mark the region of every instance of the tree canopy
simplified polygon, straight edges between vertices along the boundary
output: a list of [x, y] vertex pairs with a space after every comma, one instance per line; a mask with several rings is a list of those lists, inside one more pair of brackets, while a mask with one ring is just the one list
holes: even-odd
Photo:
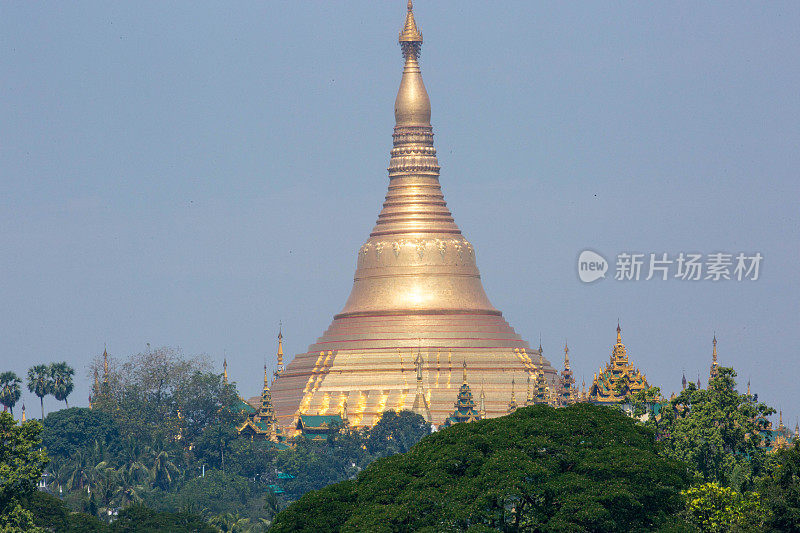
[[367, 467], [356, 479], [308, 493], [277, 516], [273, 531], [426, 531], [495, 530], [510, 531], [559, 530], [626, 531], [656, 527], [684, 507], [679, 492], [689, 481], [685, 464], [660, 456], [653, 432], [613, 409], [578, 403], [558, 410], [545, 405], [519, 409], [509, 416], [467, 424], [459, 424], [425, 438], [405, 454], [379, 460]]
[[22, 501], [33, 494], [47, 462], [46, 454], [39, 449], [41, 425], [35, 421], [18, 424], [9, 413], [2, 412], [0, 416], [0, 531], [34, 531], [32, 516], [22, 505]]
[[767, 417], [776, 411], [751, 396], [738, 394], [735, 381], [736, 373], [732, 368], [720, 367], [718, 377], [710, 381], [707, 389], [699, 389], [692, 383], [668, 404], [663, 411], [662, 419], [658, 424], [659, 437], [669, 455], [687, 463], [700, 481], [720, 483], [738, 490], [751, 488], [756, 478], [764, 473], [766, 462], [766, 452], [763, 446], [761, 432], [767, 425]]

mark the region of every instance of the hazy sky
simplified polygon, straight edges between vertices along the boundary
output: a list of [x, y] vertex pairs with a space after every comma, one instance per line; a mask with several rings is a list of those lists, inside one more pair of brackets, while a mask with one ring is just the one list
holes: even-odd
[[[219, 365], [227, 352], [230, 374], [246, 397], [259, 394], [264, 357], [273, 366], [278, 321], [283, 320], [286, 354], [305, 351], [341, 309], [350, 290], [358, 248], [367, 238], [385, 195], [395, 96], [403, 67], [396, 36], [404, 20], [405, 0], [373, 2], [190, 3], [170, 2], [2, 2], [0, 6], [0, 369], [24, 374], [31, 364], [65, 359], [77, 368], [77, 382], [71, 404], [87, 404], [86, 363], [104, 349], [120, 357], [163, 344], [210, 356]], [[706, 383], [715, 330], [721, 364], [735, 366], [744, 389], [748, 377], [761, 398], [783, 411], [792, 428], [800, 412], [800, 279], [800, 2], [646, 3], [418, 2], [414, 11], [425, 39], [420, 66], [430, 94], [443, 189], [456, 221], [475, 247], [487, 294], [517, 331], [558, 364], [566, 337], [575, 374], [588, 380], [609, 358], [619, 317], [631, 359], [667, 394], [680, 387], [681, 373]], [[612, 274], [588, 286], [577, 279], [577, 255], [589, 247], [613, 262], [618, 253], [759, 252], [764, 256], [758, 281], [615, 281]], [[29, 415], [39, 416], [38, 399], [24, 392]]]

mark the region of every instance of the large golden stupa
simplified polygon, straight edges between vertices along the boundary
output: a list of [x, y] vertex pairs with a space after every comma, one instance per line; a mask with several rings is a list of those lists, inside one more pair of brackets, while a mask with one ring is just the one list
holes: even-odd
[[[429, 407], [430, 422], [440, 424], [451, 414], [461, 383], [462, 364], [466, 362], [474, 391], [484, 393], [486, 417], [504, 416], [512, 393], [512, 380], [521, 385], [540, 363], [539, 350], [532, 351], [490, 302], [482, 286], [473, 246], [465, 239], [447, 207], [439, 182], [439, 169], [430, 121], [431, 107], [418, 62], [423, 38], [417, 27], [409, 0], [406, 21], [398, 39], [406, 62], [395, 104], [395, 123], [389, 169], [389, 184], [383, 207], [368, 240], [359, 250], [352, 291], [344, 306], [323, 335], [303, 353], [297, 355], [273, 381], [272, 396], [277, 417], [283, 426], [291, 425], [299, 414], [326, 415], [345, 413], [351, 425], [373, 425], [385, 410], [412, 409], [421, 389]], [[557, 374], [545, 359], [543, 368], [552, 387]]]

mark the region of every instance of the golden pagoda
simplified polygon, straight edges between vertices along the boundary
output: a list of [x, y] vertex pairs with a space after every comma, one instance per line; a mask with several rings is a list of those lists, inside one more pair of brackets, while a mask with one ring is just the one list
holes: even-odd
[[636, 368], [630, 365], [625, 345], [621, 341], [621, 329], [618, 323], [617, 330], [617, 341], [612, 351], [609, 363], [594, 378], [589, 394], [589, 401], [598, 404], [612, 404], [624, 402], [626, 397], [637, 393], [648, 388], [646, 377]]
[[[373, 426], [385, 410], [411, 409], [416, 397], [415, 365], [434, 424], [440, 424], [451, 414], [453, 397], [459, 388], [457, 369], [453, 370], [452, 359], [465, 361], [484, 388], [486, 417], [506, 415], [512, 380], [523, 382], [534, 369], [529, 347], [490, 302], [483, 288], [472, 244], [463, 236], [443, 198], [430, 118], [431, 107], [418, 62], [423, 41], [409, 1], [405, 23], [398, 37], [405, 63], [394, 109], [396, 122], [388, 170], [389, 184], [384, 204], [371, 234], [358, 252], [354, 281], [348, 300], [321, 337], [303, 353], [297, 354], [273, 382], [273, 400], [278, 420], [287, 427], [302, 414], [335, 414], [346, 401], [351, 426]], [[556, 371], [544, 360], [543, 370], [551, 384], [557, 382]]]

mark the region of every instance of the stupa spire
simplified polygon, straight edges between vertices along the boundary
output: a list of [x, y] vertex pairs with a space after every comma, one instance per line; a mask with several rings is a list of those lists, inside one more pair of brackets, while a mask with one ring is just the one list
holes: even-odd
[[717, 340], [714, 332], [713, 341], [712, 362], [710, 370], [709, 382], [718, 376], [718, 366], [717, 353]]
[[[372, 401], [370, 391], [379, 390], [404, 398], [408, 387], [407, 363], [393, 354], [409, 353], [411, 339], [419, 339], [429, 353], [447, 351], [448, 363], [441, 381], [439, 375], [425, 382], [424, 396], [436, 421], [446, 414], [452, 401], [451, 379], [458, 380], [450, 363], [452, 356], [466, 360], [471, 367], [470, 380], [486, 378], [487, 417], [503, 415], [510, 377], [520, 380], [529, 372], [530, 362], [514, 353], [531, 347], [515, 332], [489, 300], [483, 288], [472, 244], [462, 234], [446, 204], [439, 179], [440, 168], [434, 146], [430, 101], [419, 66], [423, 38], [410, 2], [398, 38], [405, 62], [394, 105], [396, 123], [393, 132], [385, 200], [367, 241], [359, 249], [352, 289], [346, 303], [325, 332], [307, 351], [296, 355], [272, 385], [276, 411], [282, 423], [291, 423], [299, 413], [321, 411], [334, 395], [348, 392], [353, 425], [371, 426], [379, 419], [386, 404]], [[540, 366], [550, 377], [556, 372], [545, 359]], [[357, 359], [365, 364], [349, 364]], [[319, 357], [323, 349], [329, 356]]]
[[284, 356], [282, 342], [283, 337], [282, 334], [282, 323], [279, 323], [278, 345], [277, 354], [277, 365], [275, 373], [276, 377], [282, 373], [284, 369], [283, 356]]

